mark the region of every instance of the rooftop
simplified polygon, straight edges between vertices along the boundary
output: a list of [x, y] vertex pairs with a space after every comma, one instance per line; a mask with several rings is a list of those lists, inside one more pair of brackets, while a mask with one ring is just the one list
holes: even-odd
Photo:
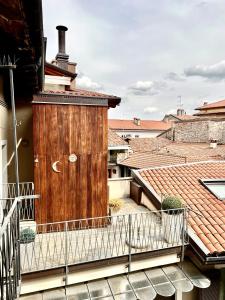
[[120, 161], [120, 165], [126, 166], [132, 168], [138, 169], [151, 167], [172, 165], [186, 162], [186, 158], [184, 157], [171, 155], [161, 154], [156, 154], [149, 152], [134, 152], [127, 158], [121, 162]]
[[200, 179], [225, 179], [225, 161], [214, 162], [212, 161], [203, 162], [183, 164], [172, 166], [143, 169], [135, 172], [135, 174], [141, 178], [151, 192], [158, 197], [158, 201], [160, 201], [162, 195], [170, 195], [179, 196], [190, 209], [189, 220], [188, 219], [189, 224], [199, 239], [199, 244], [203, 244], [206, 249], [207, 255], [220, 254], [225, 252], [225, 203], [220, 200], [203, 185], [200, 181]]
[[225, 109], [225, 100], [218, 100], [220, 101], [213, 102], [208, 104], [208, 103], [204, 105], [197, 108], [195, 109], [198, 110], [202, 110], [214, 108], [220, 108], [224, 107]]
[[215, 160], [221, 159], [225, 159], [225, 145], [219, 145], [218, 144], [216, 148], [210, 148], [209, 143], [188, 143], [176, 142], [172, 142], [166, 145], [166, 146], [159, 149], [158, 153], [162, 154], [166, 154], [182, 156], [186, 157], [188, 162], [198, 161], [202, 160], [217, 159]]
[[108, 145], [109, 147], [122, 146], [129, 146], [127, 142], [122, 139], [117, 133], [109, 129], [108, 132]]
[[140, 121], [139, 125], [132, 120], [111, 119], [110, 119], [108, 121], [109, 127], [110, 129], [114, 129], [114, 130], [118, 129], [123, 130], [150, 130], [148, 131], [154, 130], [163, 131], [168, 129], [171, 127], [170, 123], [162, 121], [150, 120], [140, 120]]
[[160, 138], [134, 138], [129, 141], [129, 144], [134, 152], [155, 151], [156, 150], [162, 149], [161, 148], [172, 143], [169, 139], [158, 137]]

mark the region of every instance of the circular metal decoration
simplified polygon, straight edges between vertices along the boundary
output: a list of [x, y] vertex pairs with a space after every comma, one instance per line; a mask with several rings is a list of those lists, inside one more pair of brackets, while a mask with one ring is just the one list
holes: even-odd
[[69, 162], [73, 163], [77, 161], [77, 156], [75, 154], [71, 154], [70, 156], [69, 154]]

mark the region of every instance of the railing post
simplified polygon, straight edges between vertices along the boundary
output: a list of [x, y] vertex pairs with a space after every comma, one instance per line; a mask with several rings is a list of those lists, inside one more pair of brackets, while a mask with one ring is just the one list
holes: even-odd
[[185, 221], [186, 223], [185, 216], [186, 216], [185, 212], [186, 212], [185, 208], [184, 207], [183, 212], [182, 216], [183, 214], [182, 227], [182, 249], [181, 258], [181, 262], [185, 261], [184, 260], [184, 246], [185, 230], [185, 223], [186, 225]]
[[68, 221], [66, 221], [65, 224], [65, 286], [67, 286], [68, 282]]
[[128, 264], [128, 273], [132, 272], [131, 271], [131, 244], [132, 242], [131, 240], [132, 236], [131, 238], [132, 226], [132, 216], [130, 213], [128, 216], [128, 241], [129, 249]]

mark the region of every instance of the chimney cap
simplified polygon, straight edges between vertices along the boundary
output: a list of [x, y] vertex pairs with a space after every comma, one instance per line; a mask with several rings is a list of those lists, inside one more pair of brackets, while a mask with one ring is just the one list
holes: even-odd
[[57, 28], [55, 29], [63, 31], [67, 31], [69, 29], [65, 26], [63, 25], [59, 25], [55, 27]]

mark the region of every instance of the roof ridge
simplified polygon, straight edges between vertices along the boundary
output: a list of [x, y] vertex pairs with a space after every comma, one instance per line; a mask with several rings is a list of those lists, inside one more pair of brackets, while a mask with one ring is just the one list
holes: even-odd
[[174, 168], [176, 167], [187, 166], [200, 164], [211, 163], [225, 163], [225, 160], [208, 160], [206, 161], [201, 161], [185, 163], [172, 165], [164, 166], [154, 167], [139, 169], [138, 172], [144, 171], [146, 170], [150, 170], [165, 169]]

